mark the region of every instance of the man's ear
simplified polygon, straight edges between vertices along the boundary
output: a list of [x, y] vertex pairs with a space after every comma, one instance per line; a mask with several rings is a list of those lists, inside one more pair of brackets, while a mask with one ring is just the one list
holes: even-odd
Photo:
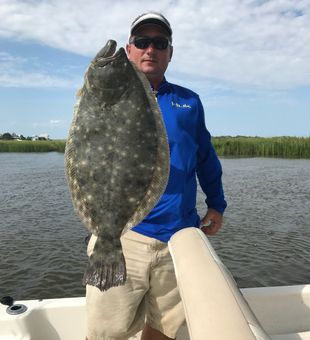
[[131, 48], [131, 45], [130, 44], [126, 44], [126, 52], [128, 57], [129, 57]]
[[169, 61], [171, 61], [173, 53], [173, 46], [170, 46], [170, 57]]

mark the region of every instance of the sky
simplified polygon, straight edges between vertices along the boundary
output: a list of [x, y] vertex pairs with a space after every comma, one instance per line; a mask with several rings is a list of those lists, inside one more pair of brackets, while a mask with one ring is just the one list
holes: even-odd
[[91, 60], [109, 38], [116, 40], [119, 48], [126, 45], [130, 24], [139, 14], [151, 10], [162, 12], [170, 21], [173, 31], [173, 41], [174, 53], [166, 75], [168, 81], [190, 88], [199, 94], [204, 107], [207, 127], [213, 136], [234, 136], [238, 135], [267, 137], [276, 136], [310, 136], [310, 0], [182, 0], [158, 1], [118, 0], [0, 0], [0, 133], [8, 132], [31, 136], [49, 133], [51, 139], [66, 139], [71, 122], [77, 90], [82, 86], [84, 73]]

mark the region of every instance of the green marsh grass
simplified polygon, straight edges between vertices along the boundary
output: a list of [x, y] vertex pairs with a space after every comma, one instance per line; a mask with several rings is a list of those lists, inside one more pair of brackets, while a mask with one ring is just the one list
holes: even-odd
[[[245, 137], [241, 136], [235, 137], [213, 137], [212, 140], [214, 146], [219, 156], [246, 157], [267, 157], [290, 158], [301, 158], [310, 159], [310, 137], [272, 137], [268, 138], [258, 137]], [[51, 151], [64, 152], [65, 148], [65, 140], [41, 141], [8, 141], [0, 140], [0, 152], [49, 152]]]
[[13, 140], [0, 140], [0, 152], [50, 152], [54, 151], [59, 152], [64, 152], [65, 148], [65, 140], [52, 140], [54, 141], [48, 140], [31, 141], [25, 140], [21, 141]]
[[268, 138], [258, 137], [247, 137], [239, 136], [237, 137], [213, 137], [212, 140], [214, 146], [219, 156], [253, 157], [267, 157], [290, 158], [301, 158], [310, 159], [310, 137], [272, 137]]

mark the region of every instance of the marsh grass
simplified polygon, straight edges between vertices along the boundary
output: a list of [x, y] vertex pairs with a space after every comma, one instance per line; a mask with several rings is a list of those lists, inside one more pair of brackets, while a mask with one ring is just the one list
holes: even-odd
[[251, 157], [268, 157], [291, 158], [301, 158], [310, 159], [310, 137], [273, 137], [269, 138], [257, 137], [244, 137], [240, 136], [238, 137], [214, 137], [212, 140], [214, 146], [219, 156], [228, 156]]
[[30, 141], [26, 140], [22, 141], [10, 140], [0, 140], [0, 152], [49, 152], [53, 151], [60, 152], [64, 152], [65, 148], [65, 140], [58, 140], [48, 141], [50, 140], [44, 141], [45, 140], [39, 141]]
[[[219, 156], [248, 157], [268, 157], [291, 158], [301, 158], [310, 159], [310, 137], [273, 137], [269, 138], [257, 137], [247, 137], [239, 136], [237, 137], [213, 137], [212, 140], [214, 146]], [[0, 152], [49, 152], [51, 151], [64, 152], [65, 148], [65, 140], [44, 141], [8, 141], [0, 140]]]

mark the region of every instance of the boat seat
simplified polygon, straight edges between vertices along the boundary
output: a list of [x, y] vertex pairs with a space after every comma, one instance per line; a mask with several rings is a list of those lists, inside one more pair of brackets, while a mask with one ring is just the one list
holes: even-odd
[[273, 340], [310, 340], [310, 331], [306, 331], [308, 332], [303, 332], [291, 334], [276, 335], [272, 335], [271, 338]]
[[262, 327], [238, 288], [236, 283], [231, 274], [218, 257], [216, 253], [205, 235], [200, 229], [189, 227], [181, 230], [174, 234], [168, 243], [170, 252], [173, 259], [177, 281], [184, 308], [187, 325], [191, 340], [217, 339], [218, 340], [270, 340], [271, 338]]

